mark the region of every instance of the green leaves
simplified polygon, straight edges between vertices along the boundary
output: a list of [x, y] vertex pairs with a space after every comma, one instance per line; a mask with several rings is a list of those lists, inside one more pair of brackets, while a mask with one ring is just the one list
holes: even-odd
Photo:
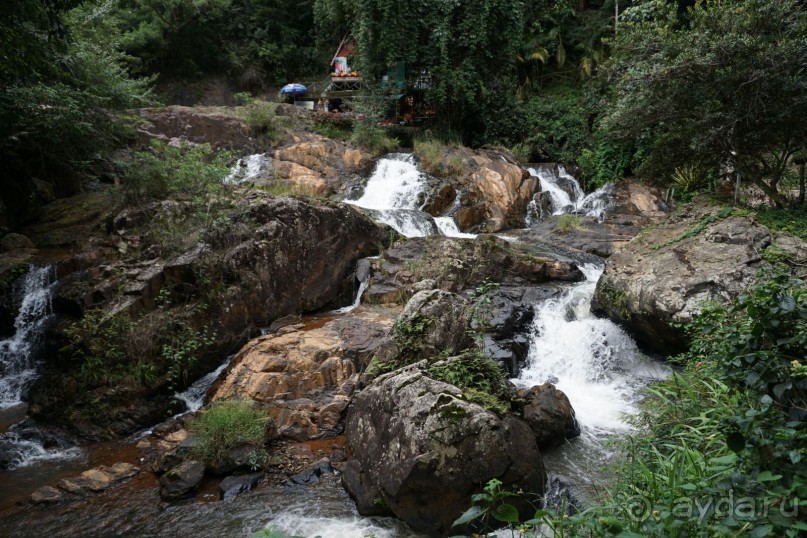
[[725, 0], [699, 2], [684, 12], [678, 10], [678, 2], [655, 2], [629, 8], [614, 42], [615, 55], [609, 75], [616, 80], [616, 100], [605, 121], [605, 127], [616, 139], [636, 142], [644, 137], [652, 140], [642, 171], [647, 175], [665, 176], [682, 164], [707, 164], [715, 174], [732, 154], [734, 168], [742, 173], [743, 181], [753, 181], [776, 197], [776, 184], [782, 176], [787, 155], [798, 147], [807, 134], [807, 124], [799, 119], [807, 114], [806, 74], [803, 69], [807, 48], [807, 13], [797, 0]]
[[[513, 492], [502, 488], [502, 482], [495, 478], [488, 481], [482, 492], [472, 496], [473, 505], [452, 523], [452, 527], [467, 525], [476, 521], [483, 525], [487, 525], [490, 519], [511, 525], [519, 523], [519, 513], [517, 508], [509, 503], [505, 502], [505, 499], [518, 496]], [[540, 513], [535, 513], [538, 518]]]

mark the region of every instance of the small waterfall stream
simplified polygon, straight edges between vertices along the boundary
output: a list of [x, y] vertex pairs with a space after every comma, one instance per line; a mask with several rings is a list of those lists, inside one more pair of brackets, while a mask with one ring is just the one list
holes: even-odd
[[222, 181], [225, 185], [235, 185], [246, 182], [259, 177], [266, 172], [266, 159], [265, 154], [253, 154], [240, 158], [232, 168], [230, 172]]
[[548, 451], [545, 455], [547, 470], [564, 475], [572, 484], [585, 490], [595, 487], [605, 479], [602, 467], [612, 454], [604, 441], [630, 428], [625, 418], [636, 413], [640, 388], [669, 374], [667, 367], [643, 355], [629, 335], [611, 321], [594, 317], [590, 309], [590, 303], [603, 268], [592, 263], [579, 266], [587, 280], [570, 286], [561, 297], [544, 302], [536, 310], [527, 364], [515, 382], [520, 386], [527, 388], [550, 381], [567, 395], [575, 411], [581, 430], [581, 437], [556, 450]]
[[[576, 213], [602, 220], [606, 211], [613, 206], [613, 185], [609, 184], [587, 195], [583, 191], [578, 182], [562, 165], [551, 165], [529, 168], [529, 173], [539, 179], [541, 190], [547, 193], [551, 201], [553, 215]], [[527, 228], [536, 218], [540, 218], [540, 209], [531, 201], [527, 211]]]
[[356, 200], [346, 200], [344, 201], [369, 210], [375, 220], [389, 225], [407, 237], [419, 237], [438, 234], [438, 230], [432, 216], [419, 210], [420, 197], [425, 187], [425, 176], [417, 167], [413, 155], [399, 153], [388, 155], [377, 162], [375, 170], [369, 179], [362, 196]]
[[36, 378], [36, 355], [44, 329], [52, 316], [51, 300], [56, 281], [53, 266], [37, 267], [32, 266], [24, 277], [21, 290], [22, 301], [15, 322], [15, 335], [0, 342], [0, 410], [21, 405], [26, 387]]
[[[0, 342], [0, 417], [15, 422], [23, 418], [25, 411], [24, 397], [28, 387], [37, 377], [37, 357], [44, 332], [53, 315], [51, 302], [56, 283], [55, 268], [51, 266], [39, 267], [32, 266], [19, 283], [18, 295], [21, 299], [19, 311], [15, 320], [15, 334]], [[47, 475], [53, 467], [61, 467], [61, 462], [81, 459], [84, 455], [83, 451], [65, 439], [43, 432], [28, 420], [12, 425], [0, 434], [0, 481], [4, 481], [10, 491], [19, 486], [20, 480], [11, 477], [24, 473], [30, 475]]]

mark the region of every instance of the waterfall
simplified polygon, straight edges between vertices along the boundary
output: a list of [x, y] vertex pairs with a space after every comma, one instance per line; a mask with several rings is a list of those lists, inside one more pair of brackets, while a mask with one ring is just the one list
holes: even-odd
[[266, 161], [265, 154], [253, 154], [239, 159], [230, 172], [222, 181], [223, 184], [234, 185], [239, 184], [256, 178], [261, 175], [266, 167]]
[[477, 234], [464, 233], [460, 231], [453, 217], [454, 213], [461, 207], [462, 191], [457, 191], [455, 198], [450, 208], [445, 212], [445, 216], [435, 218], [435, 222], [441, 234], [448, 237], [469, 238], [475, 238]]
[[597, 282], [603, 271], [601, 266], [592, 263], [579, 266], [587, 280], [570, 286], [561, 297], [548, 300], [536, 307], [527, 364], [516, 381], [517, 385], [527, 388], [548, 382], [552, 383], [567, 395], [575, 411], [581, 430], [581, 439], [575, 441], [554, 461], [546, 465], [550, 469], [585, 481], [600, 472], [603, 463], [610, 455], [603, 441], [614, 434], [630, 429], [626, 417], [636, 414], [640, 388], [654, 380], [666, 377], [669, 369], [643, 355], [628, 334], [610, 320], [595, 318], [591, 312], [590, 305]]
[[433, 218], [428, 214], [419, 210], [420, 198], [426, 186], [424, 174], [417, 168], [414, 158], [408, 154], [397, 153], [388, 155], [378, 161], [373, 173], [368, 181], [363, 194], [358, 200], [346, 200], [344, 201], [372, 211], [369, 212], [375, 220], [389, 225], [407, 237], [419, 237], [437, 234], [438, 230]]
[[35, 427], [28, 426], [17, 428], [12, 425], [12, 428], [0, 434], [0, 470], [7, 471], [13, 471], [46, 462], [60, 462], [66, 460], [75, 460], [83, 458], [85, 454], [80, 448], [69, 443], [63, 439], [58, 439], [45, 435]]
[[15, 323], [15, 335], [0, 342], [0, 410], [21, 404], [25, 389], [36, 376], [36, 355], [44, 329], [52, 316], [51, 298], [56, 284], [55, 271], [52, 266], [42, 267], [32, 266], [24, 278], [21, 291], [22, 301]]
[[470, 238], [475, 238], [477, 234], [464, 233], [459, 230], [455, 220], [451, 216], [447, 217], [437, 217], [434, 219], [438, 228], [442, 235], [449, 237]]
[[[530, 174], [539, 179], [541, 190], [549, 195], [551, 202], [553, 215], [559, 215], [569, 213], [579, 213], [602, 221], [604, 214], [614, 205], [613, 196], [614, 188], [612, 184], [607, 185], [588, 195], [585, 195], [577, 180], [560, 164], [557, 169], [553, 166], [543, 166], [529, 169]], [[539, 214], [541, 210], [532, 202], [532, 212], [528, 206], [526, 222], [528, 228]]]
[[230, 363], [233, 356], [231, 355], [215, 370], [203, 376], [192, 384], [184, 391], [179, 393], [175, 393], [174, 397], [179, 400], [185, 403], [187, 407], [187, 411], [176, 416], [175, 418], [186, 413], [198, 411], [204, 405], [208, 392], [215, 382]]

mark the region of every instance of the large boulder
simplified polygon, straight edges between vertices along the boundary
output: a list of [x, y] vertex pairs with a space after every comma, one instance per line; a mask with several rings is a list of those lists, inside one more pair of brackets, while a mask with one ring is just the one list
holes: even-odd
[[[538, 180], [521, 167], [509, 151], [488, 149], [472, 150], [468, 148], [449, 146], [441, 146], [439, 159], [429, 155], [422, 165], [430, 175], [428, 195], [424, 209], [434, 215], [449, 215], [453, 217], [462, 231], [495, 232], [510, 228], [522, 228], [526, 208], [538, 185]], [[415, 147], [416, 156], [423, 157]]]
[[[462, 391], [456, 387], [430, 378], [422, 370], [426, 365], [422, 362], [379, 377], [357, 395], [349, 408], [346, 426], [347, 443], [352, 455], [343, 475], [343, 483], [356, 501], [359, 512], [366, 515], [390, 512], [416, 529], [434, 535], [452, 534], [451, 524], [471, 503], [471, 498], [492, 478], [500, 479], [506, 488], [522, 489], [526, 495], [543, 495], [546, 476], [535, 438], [526, 423], [510, 415], [500, 416], [464, 399]], [[524, 508], [522, 518], [531, 517], [530, 510]]]
[[803, 241], [786, 234], [774, 234], [766, 227], [755, 222], [751, 216], [716, 207], [702, 201], [697, 201], [675, 213], [662, 223], [642, 233], [621, 251], [609, 258], [604, 274], [598, 283], [593, 305], [595, 312], [606, 315], [629, 329], [639, 342], [651, 350], [666, 354], [683, 351], [688, 346], [688, 338], [681, 326], [693, 320], [699, 313], [705, 301], [729, 302], [750, 284], [763, 263], [763, 252], [772, 245], [782, 249], [790, 249], [796, 257], [807, 252]]
[[433, 357], [441, 353], [453, 355], [468, 347], [472, 342], [468, 335], [468, 331], [471, 318], [471, 310], [468, 301], [461, 296], [442, 290], [424, 290], [415, 294], [406, 305], [395, 323], [395, 338], [399, 354], [409, 354], [415, 360]]
[[454, 238], [442, 236], [412, 238], [396, 242], [393, 247], [385, 250], [383, 256], [371, 262], [370, 281], [364, 299], [369, 303], [405, 303], [418, 291], [429, 289], [441, 289], [459, 294], [473, 291], [485, 283], [495, 283], [503, 287], [516, 287], [533, 286], [553, 281], [582, 281], [583, 276], [572, 259], [561, 260], [548, 254], [529, 252], [528, 247], [518, 244], [513, 244], [492, 235], [481, 235], [474, 239]]
[[497, 159], [490, 156], [486, 156], [476, 159], [480, 166], [471, 176], [470, 190], [473, 196], [477, 197], [485, 209], [480, 212], [483, 219], [480, 229], [490, 233], [513, 227], [517, 227], [522, 222], [526, 207], [538, 185], [538, 180], [514, 162], [501, 158]]
[[523, 415], [525, 420], [535, 435], [539, 448], [547, 448], [560, 445], [566, 440], [579, 436], [581, 431], [576, 419], [574, 410], [567, 396], [550, 382], [519, 391], [519, 396], [525, 400]]
[[342, 141], [329, 139], [320, 135], [298, 131], [286, 130], [280, 146], [275, 150], [240, 160], [241, 169], [235, 171], [231, 177], [232, 182], [246, 182], [259, 188], [267, 188], [271, 190], [287, 190], [295, 193], [321, 197], [330, 196], [342, 200], [369, 171], [374, 161], [372, 155], [361, 149], [352, 147]]
[[394, 318], [394, 312], [381, 308], [360, 308], [343, 317], [313, 319], [284, 326], [275, 333], [259, 337], [249, 342], [234, 359], [225, 377], [212, 396], [212, 400], [238, 398], [256, 401], [272, 417], [275, 435], [299, 441], [332, 436], [342, 433], [344, 415], [350, 398], [358, 382], [358, 375], [376, 351], [386, 340]]
[[166, 501], [175, 501], [189, 496], [193, 494], [199, 486], [204, 476], [205, 467], [203, 463], [192, 460], [187, 460], [174, 467], [160, 477], [159, 481], [160, 487], [160, 498]]
[[242, 149], [252, 147], [256, 144], [245, 121], [242, 119], [243, 113], [239, 114], [239, 109], [226, 107], [200, 107], [171, 106], [162, 108], [149, 108], [139, 109], [134, 112], [145, 120], [138, 130], [143, 142], [156, 138], [164, 140], [179, 139], [194, 143], [207, 143], [218, 148]]
[[[145, 232], [137, 225], [150, 219], [130, 213], [110, 219], [108, 241], [118, 243], [130, 253], [122, 260], [90, 265], [92, 256], [75, 264], [83, 268], [61, 278], [53, 304], [56, 312], [76, 319], [90, 309], [137, 319], [142, 334], [133, 333], [124, 345], [160, 365], [160, 349], [154, 347], [154, 335], [172, 322], [211, 335], [203, 350], [197, 351], [185, 378], [186, 383], [219, 365], [222, 358], [244, 343], [247, 335], [281, 317], [349, 304], [353, 300], [356, 260], [376, 253], [391, 238], [387, 229], [378, 226], [350, 205], [319, 203], [295, 198], [275, 197], [249, 189], [238, 189], [226, 218], [227, 228], [216, 235], [201, 233], [191, 249], [166, 259], [141, 247]], [[128, 390], [121, 386], [110, 392], [77, 391], [71, 376], [80, 364], [56, 353], [57, 349], [30, 392], [31, 414], [74, 425], [84, 436], [102, 436], [109, 430], [124, 434], [144, 425], [159, 421], [169, 413], [170, 392], [158, 384], [149, 390]], [[88, 404], [92, 399], [109, 402], [104, 415], [78, 413], [70, 406]], [[143, 209], [152, 212], [183, 212], [183, 206], [169, 203]], [[187, 305], [204, 301], [206, 308], [192, 308]], [[167, 291], [172, 304], [163, 304]], [[74, 418], [83, 415], [80, 425]]]

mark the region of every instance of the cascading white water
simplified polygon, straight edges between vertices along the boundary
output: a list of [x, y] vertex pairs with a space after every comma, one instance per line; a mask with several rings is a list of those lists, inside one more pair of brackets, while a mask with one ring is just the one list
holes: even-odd
[[84, 457], [84, 452], [77, 446], [54, 446], [46, 448], [42, 439], [35, 436], [28, 438], [14, 431], [7, 431], [0, 434], [0, 447], [3, 453], [2, 460], [2, 465], [5, 470], [10, 471], [29, 467], [42, 462], [48, 462], [79, 459]]
[[653, 378], [655, 371], [630, 337], [618, 326], [609, 320], [594, 317], [590, 310], [590, 302], [602, 269], [592, 264], [587, 264], [580, 267], [586, 277], [584, 282], [571, 286], [560, 298], [548, 300], [537, 310], [533, 324], [533, 334], [526, 367], [519, 377], [519, 383], [525, 386], [532, 386], [556, 379], [554, 384], [567, 395], [576, 411], [579, 423], [593, 434], [614, 432], [626, 428], [625, 415], [635, 412], [635, 389]]
[[389, 225], [407, 237], [420, 237], [437, 233], [437, 228], [432, 217], [426, 213], [418, 210], [419, 198], [425, 187], [425, 177], [417, 167], [413, 155], [397, 153], [388, 155], [377, 162], [375, 170], [368, 180], [362, 197], [357, 200], [344, 200], [349, 203], [372, 210], [371, 214], [376, 220]]
[[0, 342], [0, 410], [20, 405], [26, 388], [36, 377], [35, 355], [45, 327], [52, 315], [51, 299], [55, 285], [55, 271], [53, 267], [35, 267], [31, 266], [23, 282], [21, 305], [15, 321], [15, 335]]
[[316, 536], [322, 538], [394, 538], [418, 536], [407, 529], [399, 522], [391, 518], [369, 518], [356, 515], [337, 515], [333, 516], [312, 514], [310, 508], [282, 512], [269, 524], [269, 528], [283, 533], [289, 536]]
[[265, 154], [253, 154], [239, 159], [230, 172], [222, 181], [221, 183], [233, 185], [242, 183], [258, 177], [265, 171], [266, 163]]
[[[606, 211], [613, 205], [613, 185], [607, 185], [588, 195], [585, 195], [577, 180], [561, 165], [556, 168], [544, 166], [540, 168], [530, 168], [529, 173], [533, 176], [538, 178], [542, 191], [548, 192], [552, 205], [553, 216], [570, 213], [581, 213], [587, 216], [602, 220]], [[534, 221], [539, 209], [533, 204], [533, 212], [527, 211], [527, 218]], [[529, 220], [525, 223], [529, 227], [531, 223]]]
[[353, 303], [350, 305], [337, 309], [332, 312], [335, 314], [346, 314], [357, 308], [361, 305], [361, 299], [364, 293], [369, 285], [369, 273], [364, 280], [360, 281], [360, 285]]
[[226, 359], [217, 369], [205, 375], [193, 383], [184, 391], [174, 395], [175, 398], [185, 403], [187, 407], [187, 411], [177, 416], [179, 416], [183, 414], [198, 411], [204, 404], [209, 390], [213, 385], [221, 374], [227, 367], [230, 363], [232, 356]]
[[435, 222], [442, 235], [449, 237], [468, 238], [474, 238], [478, 235], [469, 233], [464, 233], [459, 230], [455, 220], [451, 217], [435, 217]]
[[568, 396], [581, 428], [581, 447], [576, 454], [565, 457], [564, 466], [571, 468], [572, 473], [583, 480], [609, 456], [603, 441], [614, 434], [629, 429], [627, 417], [637, 412], [638, 390], [652, 381], [666, 377], [668, 371], [666, 367], [642, 354], [628, 334], [610, 320], [596, 318], [591, 312], [590, 305], [602, 268], [590, 263], [579, 267], [587, 279], [583, 282], [572, 285], [558, 298], [549, 300], [537, 307], [527, 364], [516, 381], [517, 385], [527, 388], [550, 381]]
[[395, 208], [400, 209], [418, 209], [418, 196], [423, 190], [425, 186], [424, 176], [418, 169], [414, 159], [410, 154], [398, 154], [390, 154], [386, 157], [379, 160], [373, 173], [366, 186], [362, 197], [351, 203], [370, 209], [382, 210]]

